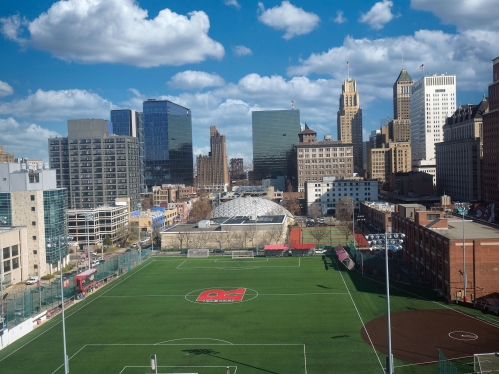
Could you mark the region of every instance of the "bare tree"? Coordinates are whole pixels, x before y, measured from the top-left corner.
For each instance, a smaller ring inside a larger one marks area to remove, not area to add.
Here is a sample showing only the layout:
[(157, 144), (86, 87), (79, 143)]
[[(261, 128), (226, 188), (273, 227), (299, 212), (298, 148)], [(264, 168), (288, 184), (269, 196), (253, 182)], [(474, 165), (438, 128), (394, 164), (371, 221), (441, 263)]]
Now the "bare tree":
[(126, 245), (129, 240), (137, 240), (138, 238), (138, 229), (136, 226), (134, 231), (132, 225), (124, 225), (117, 230), (116, 235), (117, 240), (121, 247), (127, 246)]
[(347, 225), (337, 226), (336, 228), (345, 238), (345, 243), (343, 244), (348, 244), (349, 238), (351, 237), (351, 233), (348, 223)]
[(320, 245), (320, 241), (325, 238), (328, 234), (328, 232), (327, 228), (322, 227), (320, 228), (314, 228), (309, 231), (311, 236), (316, 240), (317, 246), (318, 248)]
[(281, 239), (283, 230), (281, 226), (280, 225), (278, 226), (272, 227), (269, 231), (268, 229), (269, 237), (269, 241), (270, 243), (275, 242), (277, 245), (280, 240)]
[(319, 203), (315, 203), (311, 205), (310, 206), (308, 209), (308, 214), (315, 220), (320, 216), (322, 216), (322, 211), (321, 204)]
[(354, 207), (353, 202), (351, 198), (347, 196), (345, 196), (338, 201), (336, 205), (336, 219), (342, 222), (343, 223), (347, 222), (351, 222), (353, 218), (353, 211)]
[(301, 211), (300, 204), (298, 200), (299, 199), (293, 199), (291, 200), (286, 200), (283, 204), (283, 205), (288, 211), (294, 215), (300, 215)]
[(210, 201), (207, 199), (200, 199), (192, 204), (192, 210), (191, 208), (190, 214), (189, 221), (193, 222), (197, 222), (202, 220), (209, 219), (212, 208)]

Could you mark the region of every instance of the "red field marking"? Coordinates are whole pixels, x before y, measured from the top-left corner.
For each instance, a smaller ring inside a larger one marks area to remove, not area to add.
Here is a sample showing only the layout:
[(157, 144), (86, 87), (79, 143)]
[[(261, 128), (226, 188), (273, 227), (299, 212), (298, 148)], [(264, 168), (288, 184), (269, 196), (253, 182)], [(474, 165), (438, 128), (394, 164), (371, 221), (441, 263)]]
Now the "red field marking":
[(245, 294), (246, 290), (245, 288), (240, 288), (233, 290), (226, 290), (216, 289), (206, 290), (201, 293), (196, 300), (198, 302), (237, 302), (242, 301)]

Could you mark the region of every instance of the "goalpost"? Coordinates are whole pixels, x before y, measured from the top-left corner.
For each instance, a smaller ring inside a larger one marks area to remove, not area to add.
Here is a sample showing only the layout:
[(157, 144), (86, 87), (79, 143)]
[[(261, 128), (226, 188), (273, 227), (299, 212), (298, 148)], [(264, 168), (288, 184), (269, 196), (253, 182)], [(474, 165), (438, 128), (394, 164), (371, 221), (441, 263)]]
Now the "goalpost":
[(202, 258), (209, 257), (209, 249), (188, 249), (187, 256), (189, 258)]
[(486, 354), (474, 354), (474, 373), (499, 373), (499, 353), (490, 353)]
[(254, 259), (254, 252), (252, 251), (238, 250), (234, 250), (236, 251), (232, 251), (232, 259)]

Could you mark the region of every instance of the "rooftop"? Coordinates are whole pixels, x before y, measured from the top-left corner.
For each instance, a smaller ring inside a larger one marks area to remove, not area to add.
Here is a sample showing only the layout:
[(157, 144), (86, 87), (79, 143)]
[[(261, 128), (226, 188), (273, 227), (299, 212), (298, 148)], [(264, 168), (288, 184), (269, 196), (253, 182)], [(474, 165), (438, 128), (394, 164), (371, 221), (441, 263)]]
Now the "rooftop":
[[(482, 224), (469, 220), (464, 220), (464, 236), (466, 240), (477, 239), (499, 239), (499, 229), (486, 225)], [(462, 227), (463, 223), (462, 219), (458, 218), (449, 218), (448, 221), (448, 230), (436, 229), (435, 231), (444, 236), (452, 240), (463, 240), (463, 231)]]

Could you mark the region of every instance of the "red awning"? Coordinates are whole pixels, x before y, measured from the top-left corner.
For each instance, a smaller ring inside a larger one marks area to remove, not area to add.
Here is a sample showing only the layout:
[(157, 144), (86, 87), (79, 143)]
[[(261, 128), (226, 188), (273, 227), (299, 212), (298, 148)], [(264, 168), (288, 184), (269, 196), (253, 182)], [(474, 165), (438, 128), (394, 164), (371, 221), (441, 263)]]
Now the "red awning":
[(293, 249), (291, 250), (309, 250), (315, 248), (315, 244), (309, 243), (304, 243), (302, 244), (292, 244), (291, 248)]
[(83, 279), (88, 276), (92, 274), (97, 272), (97, 269), (89, 269), (81, 273), (76, 276), (77, 279)]
[(264, 248), (265, 252), (266, 250), (273, 251), (281, 251), (286, 250), (289, 248), (287, 244), (279, 244), (275, 245), (265, 245)]

